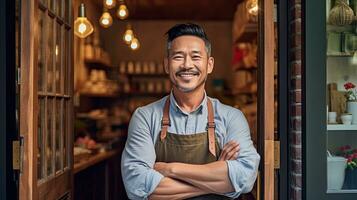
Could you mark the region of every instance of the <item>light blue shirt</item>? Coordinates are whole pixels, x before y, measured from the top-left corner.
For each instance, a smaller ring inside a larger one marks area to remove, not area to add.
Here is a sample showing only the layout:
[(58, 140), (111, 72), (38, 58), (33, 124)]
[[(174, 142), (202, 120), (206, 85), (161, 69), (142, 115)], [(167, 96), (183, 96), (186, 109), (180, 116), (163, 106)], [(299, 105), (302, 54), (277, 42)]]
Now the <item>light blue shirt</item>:
[[(196, 110), (190, 113), (185, 112), (181, 110), (171, 92), (170, 96), (170, 117), (171, 125), (167, 132), (179, 134), (192, 134), (206, 132), (208, 111), (206, 102), (208, 97), (212, 101), (214, 112), (214, 118), (216, 126), (215, 133), (221, 149), (229, 141), (234, 140), (240, 144), (240, 150), (237, 160), (227, 160), (229, 177), (234, 187), (235, 191), (224, 195), (235, 198), (241, 194), (251, 191), (257, 176), (257, 173), (260, 157), (253, 145), (248, 124), (242, 112), (235, 108), (223, 104), (216, 99), (205, 96), (204, 100)], [(161, 121), (163, 114), (163, 108), (167, 97), (164, 98), (145, 106), (136, 109), (131, 119), (128, 130), (128, 138), (122, 156), (121, 167), (122, 175), (127, 194), (130, 199), (147, 199), (158, 185), (163, 175), (153, 169), (156, 160), (155, 145), (161, 129)]]

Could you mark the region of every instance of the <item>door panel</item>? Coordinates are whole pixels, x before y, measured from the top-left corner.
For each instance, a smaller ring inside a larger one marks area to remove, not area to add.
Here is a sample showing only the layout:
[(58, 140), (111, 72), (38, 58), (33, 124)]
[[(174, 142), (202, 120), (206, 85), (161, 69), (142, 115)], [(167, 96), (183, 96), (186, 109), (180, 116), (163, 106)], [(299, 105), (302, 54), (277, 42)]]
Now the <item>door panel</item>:
[(22, 73), (20, 95), (20, 134), (24, 136), (24, 150), (23, 171), (20, 177), (20, 199), (58, 199), (71, 191), (72, 183), (72, 137), (68, 134), (72, 133), (73, 127), (71, 121), (73, 85), (73, 67), (71, 58), (72, 46), (71, 22), (71, 0), (58, 1), (52, 0), (42, 0), (40, 1), (22, 1), (21, 14), (21, 67)]
[(266, 0), (264, 1), (259, 1), (259, 36), (259, 49), (258, 60), (259, 64), (258, 71), (259, 76), (258, 83), (259, 92), (258, 109), (258, 132), (260, 141), (259, 150), (262, 156), (260, 175), (261, 192), (260, 197), (265, 200), (274, 200), (274, 131), (274, 55), (274, 50), (275, 46), (274, 41), (274, 22), (273, 18), (274, 10), (274, 0)]

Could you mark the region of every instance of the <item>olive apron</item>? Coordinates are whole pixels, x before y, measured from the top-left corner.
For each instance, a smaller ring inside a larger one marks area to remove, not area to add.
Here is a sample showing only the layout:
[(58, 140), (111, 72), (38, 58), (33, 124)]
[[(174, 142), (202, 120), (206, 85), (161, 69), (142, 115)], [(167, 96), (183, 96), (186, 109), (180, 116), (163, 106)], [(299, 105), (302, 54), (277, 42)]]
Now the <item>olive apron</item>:
[[(211, 101), (207, 98), (208, 119), (207, 128), (207, 132), (199, 133), (195, 134), (183, 135), (175, 134), (167, 132), (168, 126), (170, 126), (169, 111), (170, 102), (170, 98), (168, 97), (165, 103), (161, 127), (160, 138), (159, 136), (155, 146), (156, 158), (156, 162), (178, 162), (192, 164), (206, 164), (212, 162), (217, 161), (218, 155), (220, 155), (220, 150), (214, 131), (215, 126), (214, 119), (213, 107)], [(197, 200), (204, 199), (211, 200), (228, 199), (232, 199), (227, 197), (219, 195), (213, 194), (209, 194), (190, 198), (191, 199)]]

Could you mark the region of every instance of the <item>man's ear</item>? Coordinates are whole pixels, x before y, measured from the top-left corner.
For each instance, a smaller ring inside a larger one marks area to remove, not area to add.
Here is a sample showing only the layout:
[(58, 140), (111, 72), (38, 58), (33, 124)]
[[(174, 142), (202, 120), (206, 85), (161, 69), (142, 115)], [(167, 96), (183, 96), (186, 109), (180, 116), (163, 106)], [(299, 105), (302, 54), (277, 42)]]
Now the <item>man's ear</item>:
[(213, 57), (209, 57), (208, 60), (208, 72), (207, 70), (208, 74), (212, 73), (214, 66), (214, 58)]
[(164, 67), (165, 72), (168, 74), (169, 72), (169, 70), (168, 67), (169, 69), (168, 64), (168, 59), (166, 56), (163, 61)]

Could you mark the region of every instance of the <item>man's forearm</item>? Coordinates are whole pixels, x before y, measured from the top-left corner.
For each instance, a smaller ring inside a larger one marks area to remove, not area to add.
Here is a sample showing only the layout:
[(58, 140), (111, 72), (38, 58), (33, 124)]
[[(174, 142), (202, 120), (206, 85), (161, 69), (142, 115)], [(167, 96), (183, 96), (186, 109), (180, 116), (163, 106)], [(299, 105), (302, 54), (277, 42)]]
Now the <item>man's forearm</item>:
[(161, 180), (159, 184), (149, 198), (150, 200), (173, 199), (184, 199), (192, 197), (207, 194), (209, 193), (197, 187), (184, 182), (167, 177), (166, 177)]
[(181, 163), (170, 163), (170, 169), (167, 176), (172, 178), (184, 181), (200, 188), (205, 191), (209, 191), (211, 193), (220, 193), (220, 194), (224, 193), (233, 192), (234, 190), (229, 177), (228, 172), (228, 167), (226, 161), (218, 161), (203, 165), (196, 165)]

